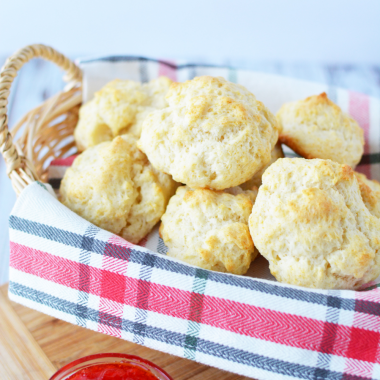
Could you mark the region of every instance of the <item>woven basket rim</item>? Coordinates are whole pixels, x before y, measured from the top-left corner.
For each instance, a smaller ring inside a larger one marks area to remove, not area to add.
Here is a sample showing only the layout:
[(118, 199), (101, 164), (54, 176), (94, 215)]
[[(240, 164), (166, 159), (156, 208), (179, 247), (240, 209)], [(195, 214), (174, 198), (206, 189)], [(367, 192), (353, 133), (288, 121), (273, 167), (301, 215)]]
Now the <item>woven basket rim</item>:
[[(76, 64), (56, 50), (46, 45), (36, 44), (24, 47), (8, 58), (0, 71), (0, 151), (4, 158), (8, 176), (17, 195), (28, 185), (37, 180), (44, 181), (41, 162), (56, 155), (66, 153), (64, 147), (58, 150), (60, 131), (64, 126), (55, 124), (55, 129), (51, 127), (58, 118), (67, 118), (66, 126), (72, 126), (77, 120), (75, 116), (78, 106), (81, 102), (82, 71)], [(8, 125), (7, 107), (11, 86), (20, 68), (34, 58), (42, 58), (52, 62), (65, 71), (64, 79), (68, 84), (64, 90), (50, 98), (39, 106), (27, 113), (14, 127), (11, 132)], [(45, 144), (49, 152), (42, 152), (42, 143), (46, 141), (48, 133), (50, 137), (49, 144)], [(13, 141), (18, 131), (22, 132), (21, 137)], [(51, 135), (53, 130), (57, 131), (57, 135)], [(41, 145), (35, 148), (36, 140)], [(37, 153), (43, 155), (39, 158)]]

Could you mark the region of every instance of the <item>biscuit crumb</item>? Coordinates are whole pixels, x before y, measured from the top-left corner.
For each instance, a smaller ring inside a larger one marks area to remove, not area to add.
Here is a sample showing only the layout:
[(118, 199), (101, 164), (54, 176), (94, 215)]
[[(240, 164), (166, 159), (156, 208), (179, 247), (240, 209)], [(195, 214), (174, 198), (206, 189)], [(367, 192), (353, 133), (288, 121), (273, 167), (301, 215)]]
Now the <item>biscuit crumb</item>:
[(371, 214), (363, 202), (356, 174), (348, 165), (341, 165), (330, 160), (294, 158), (283, 158), (278, 160), (267, 169), (263, 176), (263, 183), (259, 190), (249, 221), (249, 227), (254, 244), (263, 256), (268, 259), (271, 271), (278, 281), (313, 288), (336, 289), (356, 289), (377, 278), (380, 273), (380, 219)]
[(279, 137), (279, 141), (289, 147), (304, 158), (313, 159), (313, 158), (330, 159), (341, 164), (347, 164), (353, 168), (359, 163), (364, 151), (364, 135), (363, 131), (355, 120), (349, 115), (345, 113), (334, 103), (327, 97), (326, 92), (316, 96), (311, 96), (303, 100), (283, 104), (276, 116), (278, 122), (281, 126), (282, 130)]
[(167, 104), (165, 97), (172, 82), (168, 77), (160, 77), (143, 84), (130, 80), (115, 80), (110, 82), (95, 94), (94, 98), (82, 106), (79, 113), (79, 120), (74, 132), (75, 139), (79, 152), (105, 141), (110, 141), (115, 137), (127, 133), (139, 138), (141, 133), (142, 124), (147, 115), (154, 110), (165, 108)]
[(168, 202), (178, 185), (169, 175), (159, 172), (151, 166), (145, 154), (138, 150), (136, 146), (136, 140), (132, 135), (117, 136), (112, 142), (104, 142), (86, 150), (76, 158), (72, 167), (67, 170), (61, 183), (60, 191), (62, 203), (76, 213), (99, 227), (119, 235), (132, 243), (137, 243), (148, 234), (164, 213)]
[(183, 83), (173, 83), (167, 95), (168, 107), (149, 114), (143, 124), (141, 136), (138, 145), (147, 155), (150, 161), (157, 169), (172, 175), (175, 180), (194, 188), (207, 188), (218, 190), (236, 186), (245, 182), (270, 161), (272, 150), (277, 141), (279, 129), (275, 118), (267, 108), (260, 102), (243, 86), (229, 82), (221, 77), (202, 76)]
[(245, 274), (257, 254), (248, 230), (248, 219), (257, 191), (244, 191), (238, 188), (231, 189), (227, 192), (204, 189), (193, 190), (185, 186), (177, 188), (176, 195), (172, 197), (165, 213), (162, 217), (162, 223), (160, 227), (160, 234), (168, 248), (168, 255), (206, 269), (237, 274)]

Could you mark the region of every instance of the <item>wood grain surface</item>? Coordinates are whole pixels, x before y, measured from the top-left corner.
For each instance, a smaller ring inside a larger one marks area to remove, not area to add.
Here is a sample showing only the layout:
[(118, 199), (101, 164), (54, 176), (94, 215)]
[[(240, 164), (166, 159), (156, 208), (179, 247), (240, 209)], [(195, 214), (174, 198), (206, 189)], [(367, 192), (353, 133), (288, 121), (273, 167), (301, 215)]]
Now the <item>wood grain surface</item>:
[(8, 286), (4, 285), (0, 287), (0, 380), (46, 380), (58, 369), (70, 362), (81, 357), (98, 353), (115, 352), (137, 355), (153, 362), (165, 370), (176, 380), (244, 380), (249, 378), (240, 376), (191, 361), (157, 351), (126, 341), (89, 330), (54, 318), (10, 301), (7, 294)]

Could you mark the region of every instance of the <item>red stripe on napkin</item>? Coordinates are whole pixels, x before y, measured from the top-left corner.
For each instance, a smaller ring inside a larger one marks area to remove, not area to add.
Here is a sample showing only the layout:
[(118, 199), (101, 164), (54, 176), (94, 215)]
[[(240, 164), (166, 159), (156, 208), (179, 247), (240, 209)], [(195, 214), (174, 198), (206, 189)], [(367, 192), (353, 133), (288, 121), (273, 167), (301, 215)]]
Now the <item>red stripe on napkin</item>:
[[(285, 313), (210, 296), (204, 296), (201, 323), (236, 333), (289, 346), (316, 351), (320, 350), (320, 345), (325, 322), (323, 321)], [(16, 269), (74, 289), (79, 289), (79, 263), (12, 242), (11, 247), (12, 252), (10, 266)], [(123, 305), (138, 307), (137, 294), (141, 280), (98, 268), (89, 266), (89, 273), (90, 285), (89, 293), (101, 297), (101, 311), (106, 319), (110, 316), (107, 311), (115, 313), (121, 317)], [(355, 358), (361, 357), (368, 361), (375, 361), (374, 347), (379, 341), (379, 332), (341, 325), (337, 325), (334, 347), (329, 350), (331, 354)], [(175, 288), (154, 283), (150, 283), (149, 299), (145, 306), (145, 310), (186, 320), (190, 319), (189, 308), (193, 293)], [(360, 335), (369, 342), (367, 351), (357, 350), (349, 341), (356, 341)], [(24, 259), (27, 250), (28, 261)]]
[[(368, 96), (360, 93), (353, 92), (349, 92), (349, 114), (358, 122), (360, 126), (364, 131), (365, 143), (364, 150), (364, 154), (369, 154), (370, 152), (369, 140), (370, 126), (370, 102)], [(356, 169), (371, 179), (371, 170), (370, 165), (362, 165)]]
[[(159, 76), (165, 76), (169, 78), (173, 81), (176, 82), (177, 80), (177, 72), (176, 68), (171, 67), (165, 64), (163, 60), (162, 62), (159, 63)], [(165, 61), (170, 64), (175, 65), (175, 61)]]
[(66, 158), (62, 158), (53, 160), (50, 164), (52, 166), (70, 166), (74, 163), (73, 162), (78, 155), (74, 155)]

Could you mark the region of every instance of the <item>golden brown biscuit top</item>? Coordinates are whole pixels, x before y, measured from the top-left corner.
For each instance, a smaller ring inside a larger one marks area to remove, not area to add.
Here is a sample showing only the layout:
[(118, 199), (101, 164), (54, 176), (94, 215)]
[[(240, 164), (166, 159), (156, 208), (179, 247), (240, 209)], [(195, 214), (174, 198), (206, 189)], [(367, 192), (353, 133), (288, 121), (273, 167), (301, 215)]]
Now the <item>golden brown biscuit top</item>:
[(207, 269), (242, 274), (246, 272), (251, 262), (256, 256), (247, 223), (253, 204), (253, 200), (256, 195), (255, 191), (244, 191), (236, 188), (230, 189), (231, 193), (201, 189), (192, 190), (185, 185), (177, 189), (176, 195), (171, 198), (167, 209), (162, 218), (162, 223), (160, 229), (160, 234), (168, 248), (168, 255)]
[(287, 145), (302, 157), (311, 159), (314, 158), (329, 159), (342, 164), (347, 164), (354, 167), (358, 164), (362, 156), (364, 148), (364, 135), (363, 131), (355, 120), (349, 115), (345, 113), (334, 103), (327, 96), (325, 92), (321, 94), (309, 97), (303, 100), (293, 102), (285, 103), (278, 112), (276, 117), (282, 128), (282, 131), (279, 138), (280, 142)]
[(153, 166), (162, 171), (172, 174), (173, 178), (193, 188), (205, 187), (220, 190), (238, 185), (246, 181), (270, 161), (270, 153), (278, 138), (278, 126), (275, 118), (263, 104), (256, 100), (255, 96), (242, 86), (229, 82), (223, 78), (204, 76), (182, 83), (172, 83), (167, 95), (168, 107), (162, 110), (153, 112), (145, 119), (141, 137), (138, 145), (148, 156)]
[(259, 190), (257, 198), (250, 217), (250, 231), (255, 245), (264, 257), (269, 260), (271, 272), (279, 281), (316, 288), (333, 288), (348, 289), (357, 288), (378, 276), (380, 272), (380, 221), (369, 212), (363, 201), (355, 174), (349, 165), (341, 165), (330, 160), (293, 158), (283, 158), (278, 160), (267, 169), (263, 176), (263, 183)]
[(375, 180), (370, 180), (363, 174), (354, 171), (354, 173), (358, 181), (362, 197), (365, 204), (369, 211), (376, 217), (380, 218), (380, 183)]

